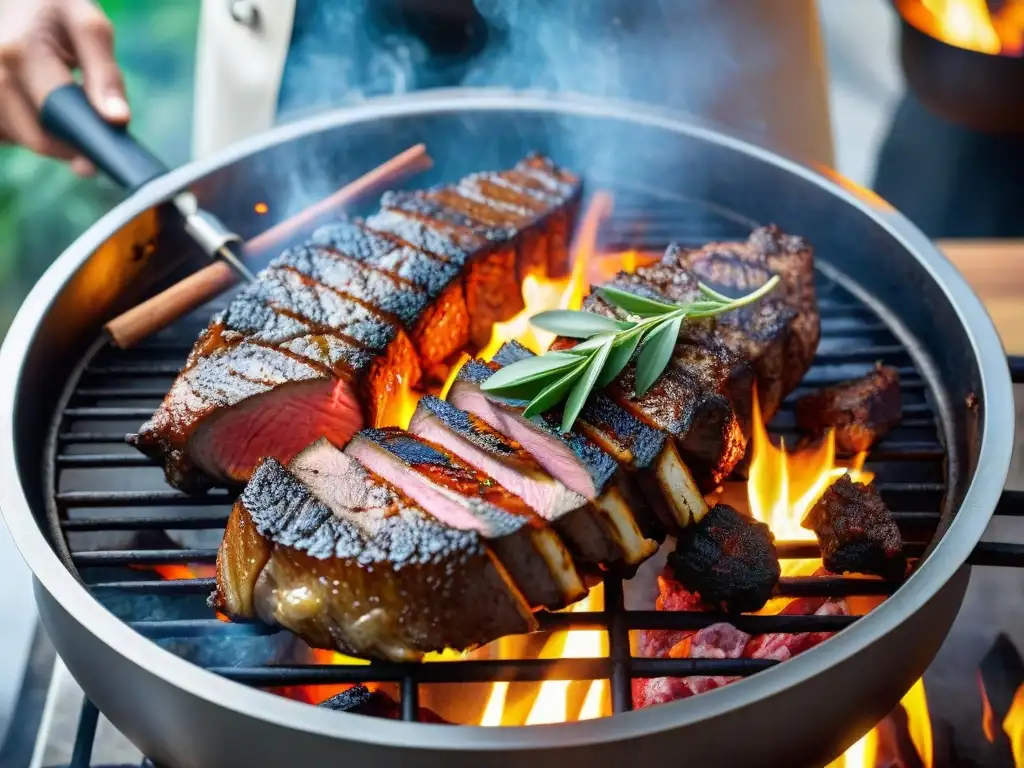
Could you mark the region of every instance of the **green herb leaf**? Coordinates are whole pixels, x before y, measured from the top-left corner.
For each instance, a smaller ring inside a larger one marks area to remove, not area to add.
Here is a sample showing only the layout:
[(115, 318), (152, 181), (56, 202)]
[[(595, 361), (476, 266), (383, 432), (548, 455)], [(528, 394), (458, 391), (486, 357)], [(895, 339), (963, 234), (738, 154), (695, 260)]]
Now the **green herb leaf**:
[(611, 383), (627, 365), (631, 359), (642, 337), (642, 333), (637, 332), (620, 339), (614, 344), (596, 384), (597, 387), (604, 387)]
[(678, 310), (679, 306), (636, 295), (610, 286), (604, 286), (599, 289), (601, 295), (607, 300), (616, 306), (628, 312), (643, 316), (655, 316)]
[(611, 352), (613, 339), (609, 337), (603, 346), (596, 350), (590, 358), (585, 367), (583, 374), (576, 382), (567, 399), (561, 424), (561, 432), (568, 432), (582, 409), (600, 374)]
[(698, 282), (698, 287), (703, 295), (717, 303), (731, 303), (734, 299), (719, 292), (702, 282)]
[(588, 355), (594, 350), (598, 349), (605, 344), (606, 340), (614, 340), (619, 338), (619, 334), (602, 333), (591, 337), (586, 340), (581, 342), (570, 348), (564, 350), (566, 353), (579, 355), (584, 354)]
[(536, 314), (530, 320), (531, 324), (549, 332), (568, 337), (585, 339), (599, 333), (614, 332), (629, 328), (632, 324), (624, 321), (620, 321), (590, 312), (573, 310), (554, 310)]
[(532, 399), (524, 411), (523, 415), (528, 418), (548, 410), (564, 399), (576, 381), (585, 372), (589, 358), (575, 357), (577, 365), (558, 379), (547, 386)]
[(635, 381), (635, 394), (640, 397), (653, 385), (669, 363), (684, 317), (678, 316), (656, 327), (646, 338), (638, 360)]
[(500, 396), (521, 399), (530, 399), (550, 383), (561, 376), (564, 372), (580, 363), (580, 356), (556, 352), (528, 358), (506, 366), (492, 374), (481, 386), (481, 390)]

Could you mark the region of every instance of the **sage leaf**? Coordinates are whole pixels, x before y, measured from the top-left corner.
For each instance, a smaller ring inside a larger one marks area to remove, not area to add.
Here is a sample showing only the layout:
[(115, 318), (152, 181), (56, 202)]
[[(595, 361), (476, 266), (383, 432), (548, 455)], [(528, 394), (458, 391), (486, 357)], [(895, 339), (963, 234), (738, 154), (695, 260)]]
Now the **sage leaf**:
[(628, 312), (643, 316), (661, 315), (680, 309), (678, 305), (662, 302), (628, 292), (609, 286), (604, 286), (599, 289), (601, 295), (611, 303)]
[(620, 321), (590, 312), (574, 310), (554, 310), (536, 314), (530, 320), (531, 324), (549, 332), (568, 337), (585, 339), (599, 333), (614, 332), (629, 328), (632, 324), (624, 321)]
[(576, 367), (572, 369), (547, 386), (532, 399), (524, 411), (523, 415), (528, 418), (547, 411), (562, 400), (585, 370), (589, 361), (589, 358), (575, 357)]
[(642, 396), (655, 382), (669, 363), (684, 318), (679, 316), (655, 328), (646, 338), (638, 359), (634, 387), (636, 396)]
[(584, 406), (607, 360), (612, 349), (612, 338), (608, 338), (605, 344), (596, 350), (586, 365), (582, 375), (576, 382), (568, 396), (564, 410), (561, 425), (561, 432), (569, 432), (578, 415)]
[(637, 332), (614, 344), (596, 384), (600, 388), (608, 385), (616, 378), (630, 361), (643, 335)]
[(545, 355), (530, 357), (505, 366), (490, 376), (481, 386), (482, 390), (494, 394), (509, 397), (529, 399), (566, 371), (580, 362), (580, 356), (557, 352), (552, 352)]

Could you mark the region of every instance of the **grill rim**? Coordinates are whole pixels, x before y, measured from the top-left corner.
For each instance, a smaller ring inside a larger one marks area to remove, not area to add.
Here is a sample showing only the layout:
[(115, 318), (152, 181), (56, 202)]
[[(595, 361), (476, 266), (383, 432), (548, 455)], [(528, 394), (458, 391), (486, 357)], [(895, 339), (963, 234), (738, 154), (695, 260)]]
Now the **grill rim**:
[(982, 438), (976, 469), (953, 522), (928, 559), (897, 593), (848, 630), (789, 662), (698, 698), (595, 721), (561, 724), (555, 728), (513, 727), (494, 729), (463, 725), (456, 740), (445, 727), (419, 723), (345, 718), (228, 681), (147, 642), (101, 606), (60, 562), (30, 508), (12, 449), (0, 456), (0, 507), (18, 548), (33, 569), (37, 582), (67, 615), (137, 668), (214, 705), (271, 725), (372, 744), (430, 750), (527, 750), (597, 744), (642, 737), (703, 721), (747, 706), (788, 689), (884, 637), (921, 608), (953, 580), (983, 532), (997, 504), (1010, 463), (1014, 417), (1009, 370), (999, 338), (986, 310), (953, 266), (921, 232), (878, 197), (831, 172), (811, 170), (763, 149), (684, 121), (671, 112), (599, 99), (518, 93), (500, 89), (426, 93), (370, 101), (356, 108), (327, 114), (276, 129), (214, 157), (185, 166), (152, 183), (106, 215), (54, 262), (21, 307), (0, 352), (0, 368), (14, 374), (0, 379), (0, 442), (13, 447), (15, 409), (28, 351), (56, 296), (86, 259), (128, 221), (199, 178), (265, 148), (315, 132), (394, 117), (474, 111), (521, 111), (581, 117), (597, 117), (648, 126), (712, 144), (797, 176), (851, 205), (904, 247), (946, 297), (964, 329), (979, 369), (983, 407), (979, 418)]

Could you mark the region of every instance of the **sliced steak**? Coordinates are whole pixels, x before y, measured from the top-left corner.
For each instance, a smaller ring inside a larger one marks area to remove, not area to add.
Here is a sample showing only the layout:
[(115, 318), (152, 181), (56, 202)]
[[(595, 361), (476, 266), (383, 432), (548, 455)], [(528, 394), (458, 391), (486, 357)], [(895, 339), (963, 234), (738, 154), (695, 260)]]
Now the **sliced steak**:
[(655, 541), (645, 538), (633, 509), (637, 505), (632, 491), (614, 459), (578, 430), (562, 434), (559, 414), (548, 413), (528, 419), (522, 413), (526, 403), (491, 398), (480, 387), (501, 366), (497, 362), (487, 363), (472, 359), (462, 367), (448, 394), (448, 401), (456, 407), (472, 414), (506, 437), (520, 445), (550, 474), (568, 488), (591, 502), (597, 535), (585, 542), (576, 539), (573, 543), (578, 557), (589, 562), (604, 565), (622, 564), (633, 567), (657, 551)]
[[(605, 516), (584, 497), (549, 475), (522, 445), (499, 432), (481, 419), (434, 397), (428, 396), (421, 400), (409, 428), (411, 432), (445, 448), (490, 477), (521, 498), (544, 519), (550, 522), (577, 558), (595, 564), (618, 562), (633, 564), (633, 558), (647, 558), (652, 544), (641, 537), (620, 544), (617, 530), (608, 534)], [(600, 560), (611, 550), (617, 550), (611, 560)]]
[(885, 435), (901, 421), (902, 413), (898, 369), (877, 364), (872, 372), (858, 379), (846, 382), (807, 395), (797, 400), (795, 412), (798, 425), (807, 432), (818, 437), (829, 429), (834, 429), (837, 449), (849, 453), (866, 452), (875, 441)]
[(526, 503), (489, 477), (467, 465), (438, 445), (399, 429), (362, 430), (355, 436), (345, 451), (370, 470), (394, 485), (447, 525), (460, 530), (474, 531), (487, 541), (533, 607), (560, 608), (578, 600), (586, 593), (586, 589), (561, 539)]
[[(473, 219), (424, 193), (384, 195), (381, 211), (365, 222), (340, 221), (318, 230), (312, 242), (288, 250), (261, 273), (259, 283), (245, 287), (200, 336), (186, 364), (158, 411), (129, 441), (164, 464), (169, 483), (188, 492), (201, 492), (212, 485), (244, 483), (259, 459), (268, 454), (286, 463), (303, 447), (324, 434), (341, 446), (361, 427), (398, 423), (411, 388), (420, 380), (443, 381), (451, 363), (473, 339), (479, 346), (488, 340), (492, 322), (506, 320), (521, 308), (521, 292), (508, 288), (517, 252), (554, 243), (551, 227), (567, 228), (579, 194), (579, 180), (538, 156), (509, 172), (524, 185), (508, 184), (508, 195), (518, 195), (527, 214), (511, 214), (512, 203), (478, 194)], [(485, 221), (483, 210), (501, 211), (508, 225), (501, 229)]]
[[(675, 532), (688, 525), (693, 517), (703, 515), (707, 508), (699, 489), (674, 444), (664, 433), (643, 421), (602, 393), (592, 394), (576, 421), (575, 428), (615, 459), (630, 478), (630, 487), (639, 489), (654, 514), (645, 514), (644, 504), (634, 504), (638, 524), (645, 537), (661, 542), (666, 531)], [(513, 340), (503, 345), (495, 355), (494, 361), (504, 366), (534, 356), (533, 352)]]
[(259, 619), (288, 628), (315, 647), (394, 661), (415, 661), (425, 652), (471, 648), (510, 633), (527, 632), (535, 626), (528, 604), (476, 531), (455, 529), (437, 520), (323, 439), (299, 454), (287, 468), (272, 458), (261, 463), (233, 509), (218, 556), (214, 605), (235, 619)]

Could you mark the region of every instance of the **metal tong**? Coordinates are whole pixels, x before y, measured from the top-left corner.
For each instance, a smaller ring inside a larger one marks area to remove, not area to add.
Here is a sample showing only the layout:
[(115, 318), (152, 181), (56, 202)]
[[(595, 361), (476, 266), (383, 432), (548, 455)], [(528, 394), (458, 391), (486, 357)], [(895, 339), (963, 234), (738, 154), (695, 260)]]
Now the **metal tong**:
[[(169, 168), (136, 140), (125, 128), (109, 124), (95, 111), (81, 87), (76, 82), (56, 88), (44, 101), (40, 114), (40, 122), (48, 132), (86, 157), (109, 178), (127, 190), (134, 191), (156, 178), (169, 172)], [(224, 261), (244, 280), (253, 282), (257, 279), (241, 260), (241, 237), (227, 228), (215, 215), (201, 208), (194, 194), (186, 190), (175, 195), (169, 202), (181, 217), (185, 231), (209, 257)]]

